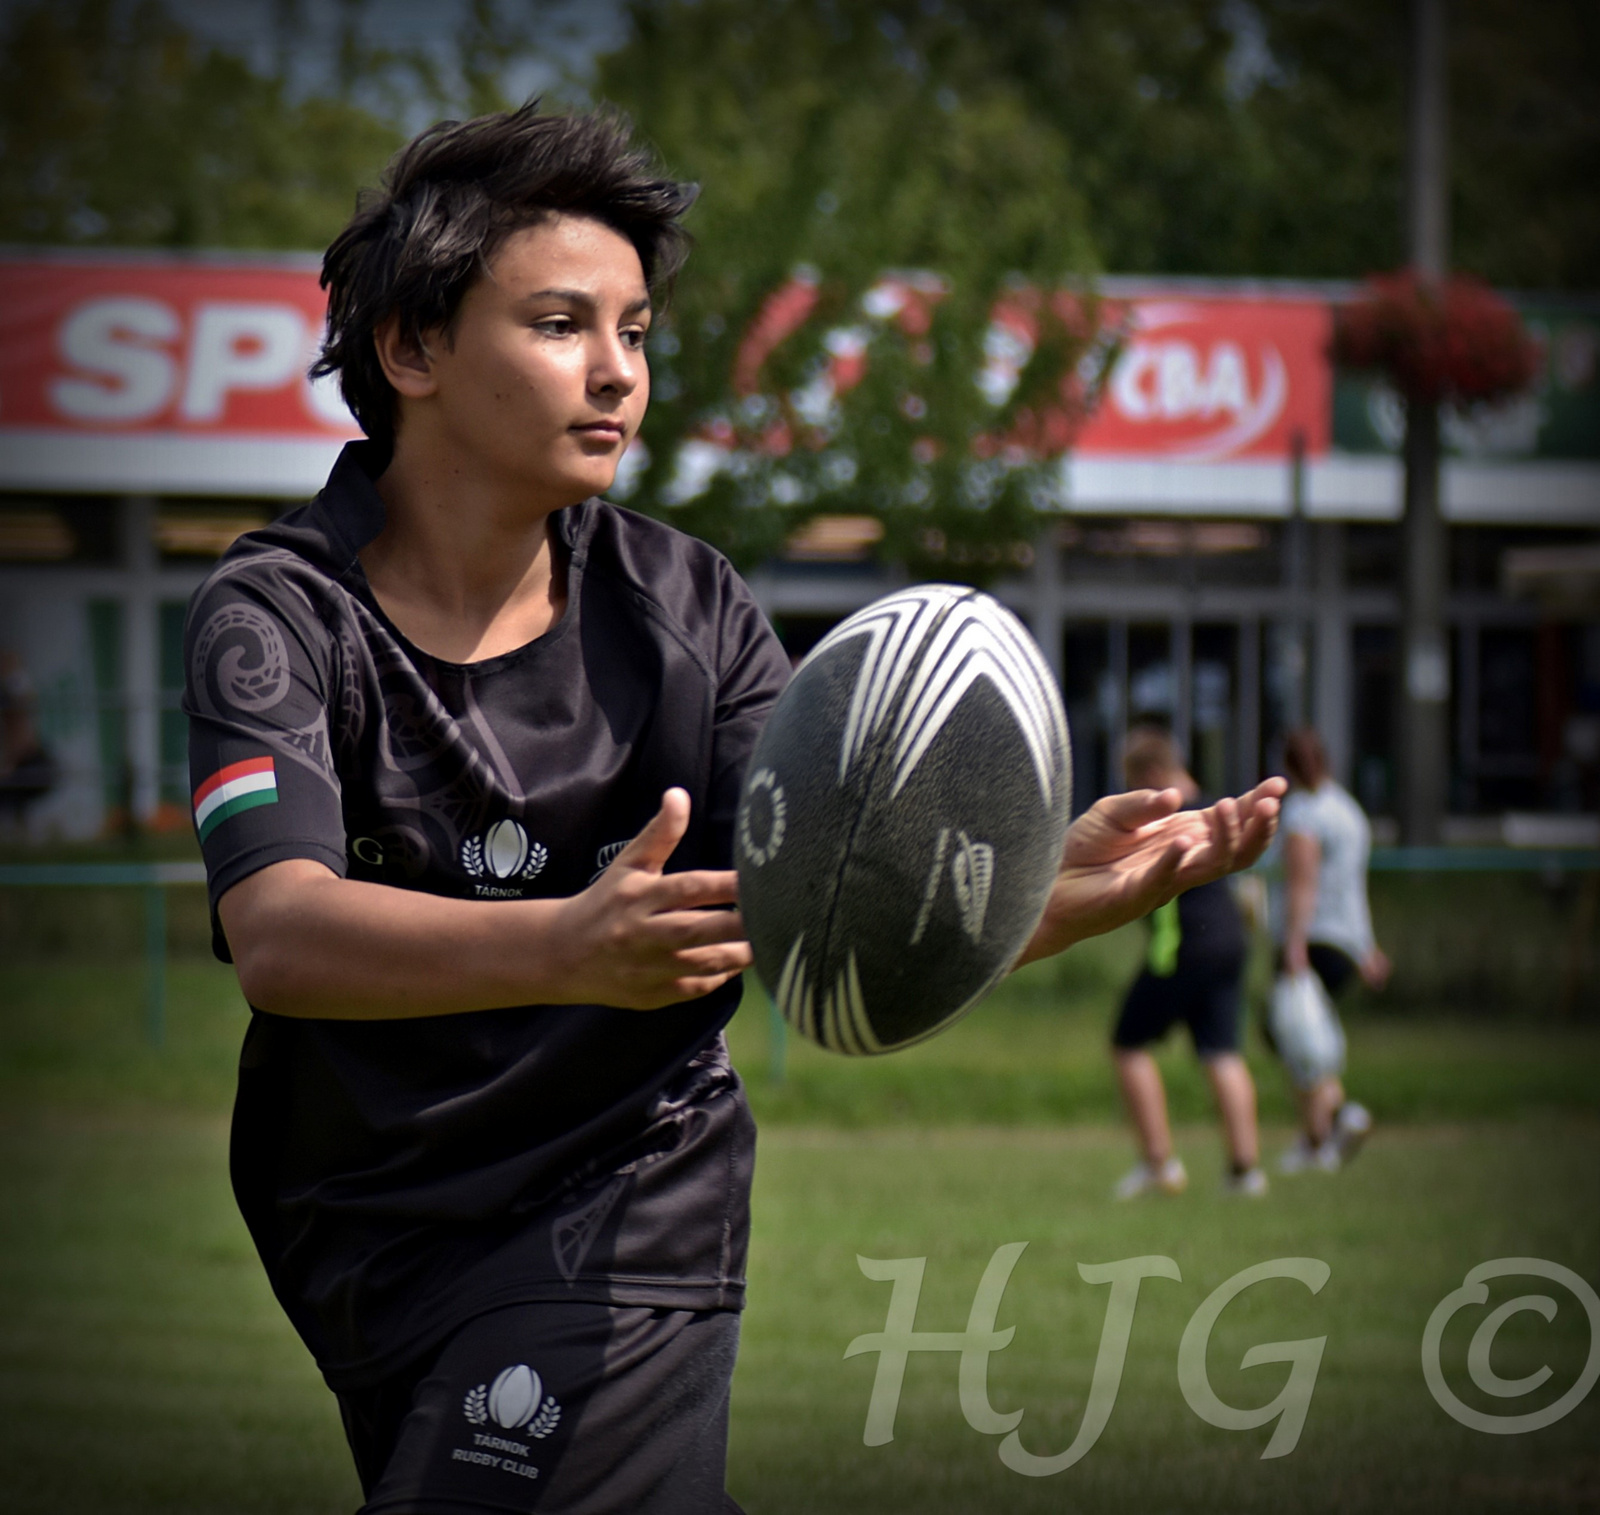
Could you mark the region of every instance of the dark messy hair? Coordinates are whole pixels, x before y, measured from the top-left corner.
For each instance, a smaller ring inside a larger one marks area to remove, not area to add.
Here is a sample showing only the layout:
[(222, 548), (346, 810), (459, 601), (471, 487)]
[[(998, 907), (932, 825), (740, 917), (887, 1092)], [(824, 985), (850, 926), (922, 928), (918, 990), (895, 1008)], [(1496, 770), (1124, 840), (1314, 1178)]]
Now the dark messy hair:
[(1172, 775), (1183, 769), (1182, 758), (1174, 738), (1165, 727), (1153, 722), (1145, 722), (1131, 726), (1124, 741), (1122, 759), (1126, 783), (1133, 788), (1165, 787)]
[(1284, 739), (1284, 767), (1289, 778), (1299, 787), (1314, 790), (1320, 787), (1328, 772), (1328, 761), (1325, 748), (1319, 735), (1312, 727), (1302, 727), (1290, 731)]
[(628, 120), (611, 109), (571, 114), (541, 114), (536, 99), (516, 110), (436, 124), (413, 139), (391, 161), (379, 190), (363, 192), (352, 220), (325, 253), (320, 282), (328, 292), (327, 331), (312, 376), (337, 374), (345, 401), (368, 437), (388, 445), (393, 441), (396, 397), (378, 361), (373, 338), (380, 324), (397, 315), (403, 336), (419, 343), (426, 332), (449, 329), (464, 295), (509, 234), (560, 213), (592, 217), (629, 239), (637, 251), (649, 289), (668, 288), (687, 255), (689, 240), (679, 221), (697, 195), (697, 187), (665, 178), (650, 153), (634, 145)]

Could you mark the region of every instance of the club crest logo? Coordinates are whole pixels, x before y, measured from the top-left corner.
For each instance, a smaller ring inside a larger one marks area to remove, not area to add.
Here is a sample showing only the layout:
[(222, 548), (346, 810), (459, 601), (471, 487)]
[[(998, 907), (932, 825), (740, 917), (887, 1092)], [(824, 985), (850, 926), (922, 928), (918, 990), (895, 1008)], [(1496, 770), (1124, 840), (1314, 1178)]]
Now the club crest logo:
[(561, 1418), (561, 1409), (554, 1396), (545, 1395), (540, 1375), (524, 1363), (505, 1368), (491, 1384), (479, 1384), (465, 1395), (462, 1408), (466, 1420), (476, 1427), (491, 1423), (507, 1431), (517, 1431), (533, 1439), (543, 1439), (555, 1430)]
[(548, 849), (540, 843), (531, 841), (523, 827), (515, 820), (507, 818), (494, 823), (479, 836), (470, 836), (463, 841), (460, 851), (461, 862), (468, 873), (476, 878), (490, 878), (507, 881), (532, 879), (542, 871), (548, 860)]

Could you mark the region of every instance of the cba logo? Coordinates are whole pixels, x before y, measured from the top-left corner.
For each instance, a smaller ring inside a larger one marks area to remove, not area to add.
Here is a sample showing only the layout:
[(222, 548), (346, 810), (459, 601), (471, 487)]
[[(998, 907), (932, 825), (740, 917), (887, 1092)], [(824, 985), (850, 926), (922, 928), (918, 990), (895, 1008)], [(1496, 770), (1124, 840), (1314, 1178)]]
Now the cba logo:
[(476, 878), (490, 877), (502, 880), (525, 880), (535, 878), (548, 862), (548, 848), (537, 842), (531, 842), (525, 830), (517, 821), (505, 818), (488, 827), (481, 836), (467, 837), (460, 848), (461, 862), (469, 874)]
[(524, 1363), (503, 1369), (490, 1385), (480, 1384), (466, 1394), (463, 1403), (464, 1416), (473, 1426), (483, 1426), (491, 1422), (507, 1431), (518, 1431), (534, 1439), (543, 1439), (555, 1430), (561, 1418), (561, 1409), (554, 1396), (544, 1395), (541, 1377)]

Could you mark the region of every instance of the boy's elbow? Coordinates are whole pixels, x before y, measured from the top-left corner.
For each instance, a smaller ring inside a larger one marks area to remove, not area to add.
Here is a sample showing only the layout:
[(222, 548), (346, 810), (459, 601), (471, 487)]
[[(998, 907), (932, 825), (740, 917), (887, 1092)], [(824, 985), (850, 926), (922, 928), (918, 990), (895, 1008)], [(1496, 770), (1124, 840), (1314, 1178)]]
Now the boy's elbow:
[(305, 890), (322, 882), (314, 875), (306, 876), (305, 869), (318, 866), (293, 862), (273, 865), (233, 886), (218, 902), (218, 913), (244, 997), (254, 1009), (281, 1015), (316, 1015), (318, 982), (313, 959), (315, 955), (307, 930)]
[(311, 1013), (307, 1000), (307, 984), (303, 982), (303, 971), (296, 972), (295, 955), (286, 943), (269, 939), (231, 943), (237, 977), (244, 997), (253, 1009), (273, 1014), (294, 1016)]

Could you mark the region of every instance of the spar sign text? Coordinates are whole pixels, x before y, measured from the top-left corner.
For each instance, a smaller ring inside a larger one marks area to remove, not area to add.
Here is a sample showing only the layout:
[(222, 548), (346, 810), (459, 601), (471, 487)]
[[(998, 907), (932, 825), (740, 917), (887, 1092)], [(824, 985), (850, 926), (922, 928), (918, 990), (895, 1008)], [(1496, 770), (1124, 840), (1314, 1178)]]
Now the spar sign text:
[(243, 266), (197, 261), (13, 262), (0, 266), (0, 431), (150, 433), (339, 439), (358, 433), (333, 384), (305, 380), (321, 334), (326, 302), (313, 271), (303, 266)]

